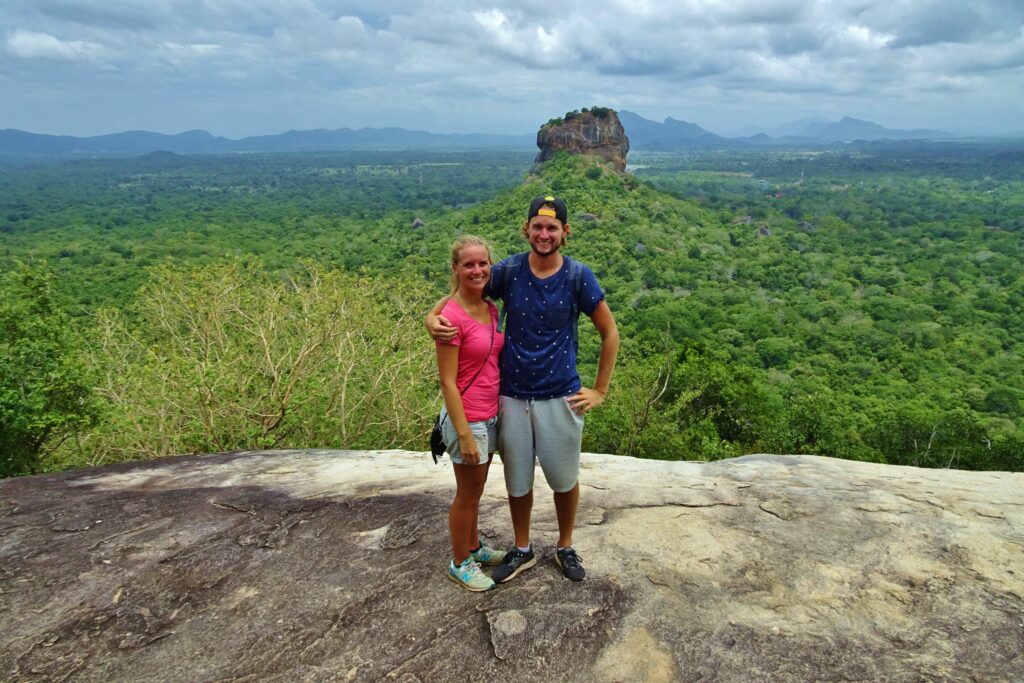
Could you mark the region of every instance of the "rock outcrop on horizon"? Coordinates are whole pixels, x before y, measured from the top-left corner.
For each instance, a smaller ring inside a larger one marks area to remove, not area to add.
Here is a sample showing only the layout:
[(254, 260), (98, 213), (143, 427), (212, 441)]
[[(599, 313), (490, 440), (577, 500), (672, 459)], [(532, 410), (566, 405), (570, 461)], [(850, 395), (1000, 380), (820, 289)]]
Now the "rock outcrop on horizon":
[(665, 151), (698, 149), (719, 149), (735, 146), (735, 141), (712, 133), (693, 123), (678, 120), (668, 117), (661, 123), (647, 119), (627, 110), (619, 113), (624, 127), (629, 133), (632, 149), (639, 150)]
[(600, 157), (618, 172), (624, 172), (626, 167), (626, 159), (629, 149), (629, 140), (616, 112), (610, 109), (596, 108), (581, 113), (572, 112), (562, 119), (556, 119), (542, 126), (537, 135), (537, 145), (540, 151), (534, 162), (539, 164), (549, 160), (561, 149), (573, 154)]
[[(650, 461), (585, 453), (582, 463), (582, 495), (575, 540), (590, 575), (581, 585), (562, 579), (550, 558), (557, 531), (550, 493), (538, 472), (533, 540), (541, 558), (539, 565), (494, 591), (472, 594), (446, 581), (443, 569), (449, 557), (447, 510), (455, 487), (450, 462), (435, 467), (427, 454), (406, 452), (280, 451), (173, 458), (0, 481), (0, 681), (359, 681), (365, 680), (766, 681), (1006, 681), (1024, 681), (1024, 474), (927, 470), (804, 456), (751, 456), (711, 463)], [(507, 547), (512, 540), (500, 466), (492, 468), (481, 505), (481, 530), (491, 544)]]

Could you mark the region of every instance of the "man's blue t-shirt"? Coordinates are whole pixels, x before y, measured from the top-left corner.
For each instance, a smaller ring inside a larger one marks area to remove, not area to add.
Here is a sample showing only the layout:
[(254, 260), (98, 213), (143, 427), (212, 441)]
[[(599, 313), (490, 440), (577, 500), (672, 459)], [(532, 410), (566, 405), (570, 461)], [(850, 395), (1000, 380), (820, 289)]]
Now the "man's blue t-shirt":
[[(553, 275), (544, 279), (537, 278), (530, 269), (527, 256), (523, 256), (517, 272), (503, 273), (510, 259), (494, 264), (486, 295), (502, 300), (507, 316), (505, 324), (505, 344), (501, 358), (501, 394), (520, 399), (548, 399), (572, 395), (580, 390), (581, 384), (576, 365), (575, 327), (578, 315), (574, 317), (571, 302), (576, 293), (569, 276), (570, 259), (563, 256), (563, 266)], [(591, 268), (579, 263), (582, 271), (582, 283), (576, 303), (576, 310), (590, 316), (605, 297)]]

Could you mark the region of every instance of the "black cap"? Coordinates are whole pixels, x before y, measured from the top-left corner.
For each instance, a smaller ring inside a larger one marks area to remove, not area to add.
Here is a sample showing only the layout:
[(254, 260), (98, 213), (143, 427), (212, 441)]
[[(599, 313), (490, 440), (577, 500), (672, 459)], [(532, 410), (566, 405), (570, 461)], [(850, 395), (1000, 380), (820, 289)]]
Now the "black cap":
[(561, 199), (550, 195), (535, 197), (531, 202), (527, 221), (540, 214), (542, 209), (548, 209), (544, 215), (552, 215), (564, 225), (567, 223), (567, 210), (566, 203)]

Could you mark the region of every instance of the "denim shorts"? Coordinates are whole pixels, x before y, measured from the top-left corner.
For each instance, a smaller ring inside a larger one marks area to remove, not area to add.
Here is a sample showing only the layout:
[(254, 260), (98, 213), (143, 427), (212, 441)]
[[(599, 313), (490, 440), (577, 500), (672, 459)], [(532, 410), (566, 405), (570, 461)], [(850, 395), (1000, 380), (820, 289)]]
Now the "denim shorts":
[[(479, 465), (487, 464), (492, 453), (497, 450), (497, 429), (498, 417), (494, 416), (488, 420), (469, 423), (470, 430), (477, 444), (480, 455)], [(446, 445), (446, 449), (453, 463), (464, 464), (460, 454), (459, 440), (451, 420), (447, 415), (447, 410), (442, 408), (441, 414), (442, 424), (442, 436)]]
[(540, 464), (549, 487), (555, 492), (561, 493), (569, 491), (578, 483), (581, 445), (584, 419), (570, 408), (567, 397), (542, 400), (527, 400), (499, 396), (501, 422), (500, 445), (507, 491), (511, 497), (522, 497), (532, 490), (536, 462)]

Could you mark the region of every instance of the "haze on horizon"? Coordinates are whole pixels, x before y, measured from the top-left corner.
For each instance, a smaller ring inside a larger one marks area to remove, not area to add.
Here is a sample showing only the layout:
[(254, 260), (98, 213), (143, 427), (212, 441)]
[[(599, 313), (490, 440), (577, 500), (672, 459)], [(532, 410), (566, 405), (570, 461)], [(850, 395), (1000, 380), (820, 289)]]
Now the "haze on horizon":
[(746, 134), (810, 117), (834, 120), (848, 115), (900, 129), (931, 128), (962, 134), (1022, 134), (1024, 123), (1024, 4), (1019, 0), (686, 0), (668, 3), (640, 0), (539, 1), (475, 0), (155, 0), (6, 0), (0, 7), (0, 128), (84, 136), (139, 129), (170, 133), (199, 128), (231, 138), (297, 129), (394, 126), (435, 132), (532, 133), (546, 119), (583, 106), (599, 105), (628, 110), (658, 121), (668, 117), (690, 121), (718, 134)]

